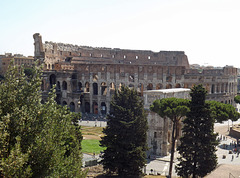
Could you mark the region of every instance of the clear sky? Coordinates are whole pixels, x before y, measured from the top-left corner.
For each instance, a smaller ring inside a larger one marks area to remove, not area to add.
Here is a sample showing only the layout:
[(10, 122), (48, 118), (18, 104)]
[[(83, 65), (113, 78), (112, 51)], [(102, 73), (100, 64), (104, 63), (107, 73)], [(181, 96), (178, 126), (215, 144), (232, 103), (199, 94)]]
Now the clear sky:
[(127, 49), (150, 50), (157, 52), (162, 50), (175, 51), (184, 51), (188, 58), (190, 64), (195, 64), (220, 66), (231, 65), (240, 68), (240, 0), (0, 0), (0, 54), (7, 52), (24, 54), (26, 56), (34, 54), (33, 37), (33, 33), (40, 33), (44, 41), (49, 41), (97, 47), (105, 47)]

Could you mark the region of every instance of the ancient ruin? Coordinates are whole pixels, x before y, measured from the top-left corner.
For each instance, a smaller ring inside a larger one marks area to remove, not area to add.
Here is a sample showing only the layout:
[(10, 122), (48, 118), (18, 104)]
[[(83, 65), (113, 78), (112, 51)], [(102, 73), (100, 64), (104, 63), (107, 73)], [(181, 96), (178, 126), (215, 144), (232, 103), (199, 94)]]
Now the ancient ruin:
[[(39, 59), (44, 66), (44, 73), (42, 86), (43, 94), (43, 101), (45, 100), (48, 93), (53, 86), (56, 85), (57, 97), (57, 102), (62, 105), (67, 105), (74, 112), (82, 112), (84, 117), (91, 115), (99, 116), (98, 118), (105, 115), (111, 111), (110, 102), (115, 89), (117, 89), (124, 85), (137, 90), (139, 96), (143, 97), (143, 91), (160, 89), (183, 88), (190, 88), (196, 84), (202, 84), (208, 91), (207, 99), (211, 100), (215, 100), (223, 103), (234, 104), (234, 97), (237, 93), (237, 69), (231, 66), (227, 66), (220, 69), (207, 69), (199, 70), (190, 68), (187, 56), (184, 51), (163, 51), (157, 52), (141, 50), (133, 50), (114, 48), (100, 48), (85, 46), (80, 46), (60, 43), (48, 42), (43, 43), (41, 35), (37, 33), (34, 35), (35, 59)], [(162, 154), (161, 151), (156, 150), (156, 154)]]
[(40, 59), (44, 65), (44, 79), (42, 88), (44, 92), (48, 92), (55, 83), (57, 87), (57, 103), (64, 105), (68, 105), (72, 111), (80, 111), (84, 113), (103, 114), (110, 112), (110, 106), (111, 96), (116, 88), (119, 88), (122, 84), (138, 90), (140, 96), (142, 96), (144, 90), (175, 88), (190, 88), (196, 84), (203, 84), (208, 91), (208, 99), (233, 104), (233, 99), (237, 92), (237, 68), (227, 66), (221, 69), (207, 69), (200, 71), (196, 69), (190, 69), (188, 59), (186, 55), (183, 51), (163, 51), (157, 52), (137, 50), (127, 50), (115, 48), (97, 48), (85, 46), (80, 46), (60, 43), (48, 42), (43, 43), (41, 35), (37, 33), (34, 35), (35, 59)]
[[(148, 124), (147, 140), (149, 149), (147, 153), (149, 157), (150, 156), (154, 156), (158, 155), (165, 156), (170, 152), (171, 146), (172, 140), (171, 142), (172, 128), (172, 121), (168, 118), (163, 118), (158, 115), (158, 114), (153, 112), (149, 110), (150, 106), (156, 99), (169, 98), (173, 97), (175, 98), (190, 99), (190, 89), (180, 88), (176, 88), (174, 89), (170, 89), (152, 90), (144, 91), (143, 98), (144, 96), (144, 108), (147, 114)], [(180, 142), (179, 138), (182, 136), (181, 127), (182, 129), (182, 124), (180, 124), (179, 126), (178, 124), (179, 131), (177, 140), (176, 144), (178, 145)]]

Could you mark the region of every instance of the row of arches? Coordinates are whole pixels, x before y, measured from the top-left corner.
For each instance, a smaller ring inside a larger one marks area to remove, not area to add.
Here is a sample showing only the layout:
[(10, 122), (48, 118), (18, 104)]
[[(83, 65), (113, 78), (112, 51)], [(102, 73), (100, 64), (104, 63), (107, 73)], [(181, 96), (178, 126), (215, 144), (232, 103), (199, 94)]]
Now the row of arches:
[(220, 84), (212, 84), (211, 89), (211, 93), (229, 93), (234, 92), (235, 88), (234, 90), (235, 85), (232, 83), (224, 83)]
[[(111, 94), (111, 90), (115, 90), (117, 87), (114, 83), (110, 83), (108, 87), (106, 83), (107, 82), (104, 82), (100, 83), (100, 87), (98, 83), (94, 82), (93, 84), (92, 82), (92, 91), (93, 95), (107, 95), (107, 91), (109, 87), (110, 92)], [(71, 84), (73, 93), (75, 91), (77, 91), (90, 92), (91, 86), (89, 82), (86, 82), (83, 89), (83, 86), (81, 82), (78, 82), (77, 85), (73, 83)], [(155, 88), (154, 85), (151, 83), (149, 83), (146, 88), (146, 90), (162, 89), (164, 88), (163, 84), (159, 83), (158, 83)], [(61, 85), (59, 81), (57, 81), (57, 87), (56, 85), (57, 90), (68, 90), (68, 86), (66, 81), (63, 81)], [(142, 91), (144, 90), (144, 86), (141, 82), (137, 87), (137, 91)], [(167, 89), (173, 88), (172, 84), (167, 84), (166, 86), (166, 90)], [(129, 84), (128, 87), (132, 89), (133, 88), (135, 88), (136, 87), (132, 84)], [(120, 86), (124, 86), (126, 84), (120, 83), (118, 87), (119, 90), (122, 87)], [(177, 84), (173, 87), (175, 88), (179, 88), (182, 86), (179, 84)], [(100, 94), (99, 92), (100, 90)]]
[[(101, 113), (102, 115), (106, 115), (107, 111), (107, 107), (105, 102), (101, 102), (100, 111), (99, 110), (98, 104), (95, 100), (92, 104), (92, 107), (91, 106), (90, 108), (90, 103), (91, 102), (85, 101), (82, 106), (83, 107), (82, 110), (83, 113), (88, 113), (99, 114)], [(65, 100), (64, 102), (63, 100), (62, 105), (65, 106), (67, 105), (69, 108), (71, 112), (73, 112), (77, 111), (77, 110), (76, 106), (74, 102), (70, 102), (68, 106), (68, 104)], [(92, 108), (92, 112), (91, 109), (91, 107)]]
[[(232, 83), (221, 83), (217, 84), (205, 84), (205, 87), (210, 94), (219, 93), (228, 93), (235, 92), (235, 90), (236, 86)], [(99, 83), (96, 82), (92, 83), (92, 91), (93, 95), (107, 95), (108, 88), (110, 90), (110, 94), (113, 93), (113, 89), (114, 91), (117, 87), (114, 83), (110, 83), (108, 87), (106, 82), (103, 82)], [(154, 86), (153, 83), (149, 83), (145, 88), (143, 84), (139, 83), (137, 87), (136, 88), (138, 92), (143, 92), (144, 89), (147, 90), (161, 89), (166, 88), (166, 89), (175, 88), (180, 88), (182, 87), (180, 83), (175, 84), (175, 87), (171, 84), (167, 84), (164, 88), (163, 84), (159, 83)], [(85, 82), (84, 87), (82, 83), (83, 82), (77, 82), (76, 78), (72, 76), (72, 79), (70, 83), (72, 91), (75, 92), (81, 91), (82, 92), (90, 92), (91, 86), (89, 82)], [(60, 84), (60, 81), (56, 81), (56, 77), (53, 73), (51, 76), (50, 74), (50, 83), (51, 89), (56, 83), (56, 88), (58, 91), (65, 90), (69, 90), (68, 84), (66, 81), (62, 81), (62, 84)], [(184, 84), (184, 88), (190, 88), (195, 84)], [(128, 87), (131, 88), (135, 88), (134, 84), (129, 84)], [(122, 85), (126, 85), (122, 83), (120, 83), (118, 87), (119, 89)]]
[[(209, 94), (225, 93), (231, 93), (236, 91), (237, 90), (237, 86), (235, 85), (233, 84), (235, 83), (219, 83), (217, 84), (205, 84), (204, 86), (206, 90), (207, 90)], [(184, 84), (184, 88), (190, 88), (194, 86), (196, 84), (192, 83), (194, 84)]]
[(53, 70), (54, 68), (54, 64), (45, 64), (45, 69), (49, 70)]

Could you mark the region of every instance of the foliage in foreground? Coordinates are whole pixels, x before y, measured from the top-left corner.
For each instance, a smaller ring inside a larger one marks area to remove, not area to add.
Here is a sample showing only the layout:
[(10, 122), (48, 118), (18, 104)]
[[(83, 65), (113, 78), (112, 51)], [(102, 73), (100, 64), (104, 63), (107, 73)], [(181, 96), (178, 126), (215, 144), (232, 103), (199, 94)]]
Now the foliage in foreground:
[(111, 106), (113, 110), (112, 114), (107, 116), (108, 121), (108, 125), (102, 132), (106, 135), (102, 138), (101, 145), (106, 147), (106, 150), (104, 151), (102, 163), (105, 169), (110, 173), (116, 173), (122, 177), (131, 176), (137, 177), (142, 175), (142, 171), (141, 171), (145, 164), (146, 160), (146, 154), (147, 146), (146, 142), (147, 136), (146, 137), (147, 127), (147, 121), (143, 106), (142, 100), (137, 96), (137, 92), (126, 87), (122, 87), (120, 91), (116, 90), (111, 102)]
[(183, 130), (183, 136), (180, 140), (181, 144), (178, 149), (180, 156), (179, 161), (181, 162), (176, 166), (176, 170), (179, 176), (186, 177), (203, 177), (215, 169), (217, 165), (216, 146), (218, 143), (216, 139), (217, 134), (214, 133), (214, 125), (215, 119), (210, 116), (210, 105), (205, 102), (206, 94), (206, 90), (201, 86), (203, 85), (199, 85), (193, 87), (190, 94), (192, 98), (190, 105), (190, 112), (187, 113), (187, 117), (183, 120), (184, 125)]
[(4, 79), (0, 84), (0, 177), (82, 177), (85, 175), (81, 170), (81, 142), (82, 138), (79, 126), (72, 124), (72, 122), (77, 116), (70, 112), (66, 107), (62, 107), (56, 104), (55, 99), (55, 91), (53, 90), (45, 104), (41, 104), (41, 94), (40, 90), (41, 82), (41, 69), (38, 67), (34, 67), (30, 76), (26, 76), (22, 68), (19, 74), (17, 67), (11, 67), (8, 71)]

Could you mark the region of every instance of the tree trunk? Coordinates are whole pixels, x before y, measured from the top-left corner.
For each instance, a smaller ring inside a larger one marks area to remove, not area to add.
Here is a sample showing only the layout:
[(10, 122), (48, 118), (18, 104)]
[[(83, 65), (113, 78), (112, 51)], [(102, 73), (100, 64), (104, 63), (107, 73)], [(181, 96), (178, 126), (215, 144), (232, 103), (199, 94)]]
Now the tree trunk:
[(176, 138), (175, 135), (176, 121), (175, 117), (172, 121), (173, 122), (172, 133), (172, 138), (171, 153), (170, 162), (169, 173), (169, 177), (171, 178), (172, 174), (173, 161), (174, 157), (175, 143)]

